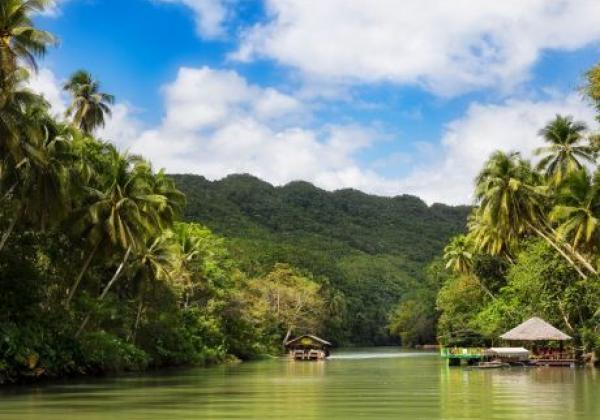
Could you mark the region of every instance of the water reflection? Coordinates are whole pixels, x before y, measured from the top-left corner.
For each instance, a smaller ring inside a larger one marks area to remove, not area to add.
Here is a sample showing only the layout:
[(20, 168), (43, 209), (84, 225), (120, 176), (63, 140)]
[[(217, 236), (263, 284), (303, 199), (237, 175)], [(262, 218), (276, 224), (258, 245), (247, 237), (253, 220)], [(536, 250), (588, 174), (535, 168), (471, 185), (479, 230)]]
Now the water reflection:
[(280, 359), (203, 369), (190, 369), (139, 376), (68, 382), (33, 388), (19, 387), (0, 391), (0, 418), (37, 420), (102, 419), (161, 419), (258, 418), (264, 419), (297, 418), (309, 419), (314, 418), (340, 419), (357, 418), (384, 419), (444, 418), (551, 419), (600, 418), (600, 379), (597, 370), (558, 368), (480, 370), (446, 367), (436, 354), (407, 352), (396, 349), (363, 349), (335, 353), (335, 357), (323, 362), (296, 362)]

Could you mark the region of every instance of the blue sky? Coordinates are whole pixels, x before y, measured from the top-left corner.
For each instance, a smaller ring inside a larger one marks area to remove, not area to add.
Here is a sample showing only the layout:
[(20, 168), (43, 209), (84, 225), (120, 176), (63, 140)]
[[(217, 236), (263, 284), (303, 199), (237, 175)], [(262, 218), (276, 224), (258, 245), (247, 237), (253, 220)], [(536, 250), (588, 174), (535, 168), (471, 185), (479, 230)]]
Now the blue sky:
[(62, 0), (53, 13), (36, 17), (38, 25), (58, 35), (60, 42), (41, 63), (42, 70), (31, 85), (44, 93), (60, 113), (68, 99), (59, 90), (61, 82), (75, 69), (87, 68), (102, 82), (103, 89), (118, 96), (114, 117), (98, 135), (127, 149), (141, 153), (171, 172), (193, 172), (216, 180), (230, 173), (250, 172), (277, 185), (303, 178), (327, 189), (352, 187), (383, 195), (417, 194), (429, 202), (469, 203), (472, 178), (489, 153), (496, 149), (517, 149), (528, 155), (540, 142), (535, 132), (556, 113), (568, 113), (593, 125), (593, 112), (577, 92), (585, 70), (599, 61), (600, 2), (589, 0), (509, 0), (498, 5), (472, 0), (458, 0), (452, 3), (435, 0), (378, 1), (242, 0)]

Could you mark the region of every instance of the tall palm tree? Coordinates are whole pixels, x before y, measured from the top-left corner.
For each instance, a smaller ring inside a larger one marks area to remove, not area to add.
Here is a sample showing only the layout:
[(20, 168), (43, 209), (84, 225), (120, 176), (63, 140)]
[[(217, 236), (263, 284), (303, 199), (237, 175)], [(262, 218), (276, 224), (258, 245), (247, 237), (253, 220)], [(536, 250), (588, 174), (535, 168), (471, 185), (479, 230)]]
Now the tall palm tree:
[(37, 69), (36, 58), (45, 55), (48, 46), (55, 44), (56, 40), (51, 33), (34, 28), (31, 18), (31, 14), (45, 10), (53, 2), (49, 0), (2, 0), (0, 7), (0, 71), (3, 82), (7, 81), (6, 77), (17, 69), (17, 59), (23, 60), (33, 68)]
[(574, 248), (583, 248), (589, 250), (597, 247), (599, 238), (600, 226), (600, 185), (600, 172), (596, 172), (593, 179), (584, 169), (572, 174), (566, 179), (564, 185), (557, 191), (557, 199), (558, 203), (553, 209), (550, 214), (551, 221), (561, 223), (557, 229), (559, 236), (570, 240)]
[(558, 115), (551, 121), (540, 131), (540, 135), (550, 145), (536, 149), (535, 153), (543, 156), (538, 164), (538, 168), (544, 171), (547, 177), (553, 185), (558, 185), (571, 173), (582, 169), (584, 162), (591, 163), (595, 162), (595, 156), (594, 149), (591, 145), (584, 143), (584, 133), (587, 129), (586, 123), (575, 121), (569, 116), (565, 117)]
[(129, 337), (134, 342), (143, 311), (145, 291), (148, 285), (156, 281), (167, 281), (171, 280), (173, 276), (180, 272), (182, 261), (182, 257), (181, 250), (175, 238), (174, 234), (170, 231), (165, 231), (157, 237), (148, 239), (145, 247), (138, 254), (133, 264), (139, 282), (138, 303), (138, 307), (135, 322)]
[(583, 279), (587, 277), (573, 259), (573, 253), (566, 249), (554, 240), (552, 232), (548, 231), (544, 210), (544, 191), (540, 184), (539, 176), (533, 171), (529, 163), (523, 160), (518, 153), (512, 153), (494, 152), (476, 179), (476, 199), (479, 206), (477, 217), (494, 229), (507, 240), (529, 233), (534, 234), (542, 238), (560, 254), (578, 273)]
[(513, 260), (514, 251), (518, 243), (518, 237), (511, 236), (510, 232), (503, 234), (499, 229), (492, 226), (477, 215), (477, 211), (475, 211), (468, 217), (468, 228), (469, 230), (468, 237), (474, 248), (479, 252), (491, 255), (498, 256), (505, 258), (512, 264)]
[(72, 105), (66, 110), (66, 115), (73, 118), (73, 123), (85, 133), (90, 135), (96, 128), (104, 126), (106, 117), (111, 115), (111, 107), (115, 99), (113, 95), (101, 92), (99, 82), (92, 77), (91, 74), (84, 70), (77, 70), (65, 84), (63, 88), (71, 94), (72, 98)]
[(470, 273), (473, 266), (473, 255), (472, 244), (465, 235), (459, 235), (454, 237), (448, 245), (444, 249), (443, 259), (446, 263), (446, 268), (458, 273), (465, 274)]
[(52, 224), (60, 221), (65, 217), (70, 206), (70, 197), (68, 193), (70, 181), (70, 168), (72, 160), (69, 141), (65, 134), (64, 127), (54, 122), (48, 115), (48, 104), (41, 101), (24, 108), (21, 117), (21, 124), (18, 134), (19, 140), (13, 150), (8, 152), (3, 161), (3, 172), (0, 180), (3, 185), (11, 185), (5, 195), (11, 198), (10, 203), (12, 207), (11, 221), (0, 240), (0, 250), (3, 249), (17, 222), (23, 222), (34, 229), (44, 231)]
[(146, 180), (143, 172), (139, 170), (139, 166), (145, 164), (138, 156), (122, 155), (112, 145), (108, 149), (111, 154), (110, 167), (102, 169), (109, 171), (102, 174), (105, 184), (96, 188), (91, 187), (87, 188), (87, 199), (82, 203), (82, 207), (75, 214), (74, 230), (80, 235), (85, 238), (88, 244), (88, 253), (84, 260), (82, 268), (77, 276), (65, 302), (65, 306), (68, 307), (83, 277), (87, 271), (96, 253), (103, 247), (109, 247), (124, 251), (123, 260), (109, 284), (114, 283), (118, 278), (132, 251), (136, 248), (141, 248), (148, 233), (156, 229), (149, 219), (155, 216), (147, 214), (153, 210), (148, 204), (147, 196), (151, 195), (150, 186)]
[(40, 96), (33, 93), (29, 90), (22, 87), (27, 78), (27, 72), (23, 70), (14, 73), (10, 76), (13, 89), (5, 89), (0, 87), (0, 139), (0, 156), (3, 167), (2, 174), (8, 174), (10, 165), (16, 166), (24, 159), (33, 157), (36, 149), (35, 144), (36, 139), (30, 136), (25, 135), (27, 128), (26, 114), (31, 110), (47, 107), (46, 101)]

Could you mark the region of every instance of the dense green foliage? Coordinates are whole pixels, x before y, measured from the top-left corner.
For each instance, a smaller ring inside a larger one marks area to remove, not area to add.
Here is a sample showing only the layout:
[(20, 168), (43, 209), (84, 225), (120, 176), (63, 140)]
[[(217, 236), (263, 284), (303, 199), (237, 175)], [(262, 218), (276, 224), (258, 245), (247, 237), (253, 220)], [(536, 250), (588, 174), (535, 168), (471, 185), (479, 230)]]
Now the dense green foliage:
[[(438, 324), (438, 332), (442, 338), (453, 337), (460, 331), (470, 331), (490, 339), (532, 316), (541, 317), (572, 335), (576, 348), (589, 353), (600, 352), (600, 279), (598, 271), (600, 259), (600, 171), (597, 160), (600, 152), (597, 134), (589, 132), (586, 124), (558, 115), (539, 132), (546, 145), (536, 150), (541, 159), (536, 167), (516, 153), (495, 152), (487, 161), (477, 178), (475, 187), (476, 205), (470, 216), (468, 234), (454, 237), (443, 251), (449, 277), (444, 281), (437, 298), (437, 307), (441, 313)], [(598, 66), (587, 74), (588, 84), (585, 90), (591, 100), (598, 104)]]
[[(429, 206), (414, 196), (401, 196), (390, 198), (374, 196), (353, 190), (324, 191), (306, 182), (293, 182), (281, 187), (275, 187), (250, 175), (234, 175), (212, 182), (198, 175), (173, 175), (176, 185), (186, 194), (188, 201), (184, 215), (188, 221), (200, 221), (227, 238), (228, 247), (246, 272), (262, 276), (278, 263), (287, 263), (313, 273), (318, 281), (327, 286), (330, 299), (337, 307), (334, 318), (328, 318), (324, 333), (338, 344), (387, 344), (398, 341), (388, 331), (388, 317), (399, 302), (409, 298), (425, 304), (428, 316), (434, 312), (435, 289), (429, 287), (424, 268), (440, 252), (446, 240), (464, 229), (468, 207), (452, 207), (439, 204)], [(427, 317), (425, 331), (416, 342), (429, 341), (434, 334), (431, 325), (434, 319)]]
[[(246, 358), (279, 351), (282, 340), (294, 332), (318, 329), (324, 318), (330, 318), (329, 290), (309, 273), (282, 264), (262, 273), (244, 273), (221, 239), (201, 224), (178, 222), (186, 198), (162, 171), (156, 172), (144, 158), (119, 152), (113, 145), (94, 139), (93, 131), (104, 124), (114, 97), (100, 91), (99, 84), (86, 71), (77, 71), (64, 86), (74, 100), (63, 119), (52, 116), (49, 104), (40, 96), (28, 90), (26, 83), (38, 57), (54, 42), (54, 37), (31, 26), (30, 13), (42, 11), (49, 2), (41, 0), (6, 0), (0, 10), (0, 27), (5, 28), (0, 43), (0, 294), (0, 383), (77, 374), (90, 374), (155, 367), (220, 362), (231, 356)], [(20, 62), (29, 62), (30, 68), (19, 67)]]

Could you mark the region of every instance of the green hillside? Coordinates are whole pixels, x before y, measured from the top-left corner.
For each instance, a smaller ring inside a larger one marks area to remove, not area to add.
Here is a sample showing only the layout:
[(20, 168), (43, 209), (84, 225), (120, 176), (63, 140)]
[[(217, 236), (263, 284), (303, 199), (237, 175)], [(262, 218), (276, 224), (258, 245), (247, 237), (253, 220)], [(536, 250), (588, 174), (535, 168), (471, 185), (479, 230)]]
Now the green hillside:
[(278, 262), (285, 262), (309, 271), (327, 281), (338, 294), (331, 299), (339, 304), (339, 318), (326, 327), (328, 336), (340, 342), (351, 342), (355, 344), (385, 344), (391, 342), (386, 330), (388, 314), (403, 296), (424, 287), (424, 268), (438, 255), (450, 237), (464, 230), (469, 208), (465, 206), (453, 207), (440, 204), (429, 206), (415, 196), (380, 197), (349, 189), (330, 192), (318, 188), (307, 182), (293, 182), (282, 187), (275, 187), (250, 175), (232, 175), (215, 182), (193, 175), (173, 175), (177, 185), (187, 196), (186, 220), (203, 223), (217, 233), (228, 238), (229, 247), (245, 272), (261, 275)]

